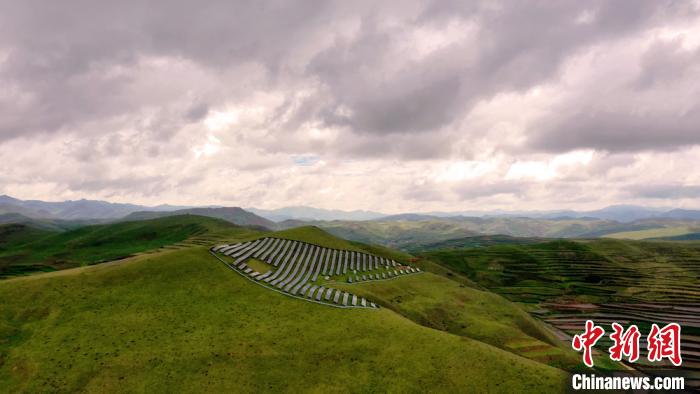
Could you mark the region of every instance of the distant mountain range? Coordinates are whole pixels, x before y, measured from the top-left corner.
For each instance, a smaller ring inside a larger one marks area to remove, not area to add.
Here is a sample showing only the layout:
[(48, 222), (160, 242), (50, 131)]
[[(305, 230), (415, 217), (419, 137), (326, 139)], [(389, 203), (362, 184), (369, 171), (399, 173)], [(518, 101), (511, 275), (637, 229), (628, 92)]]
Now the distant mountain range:
[(253, 226), (274, 229), (276, 223), (237, 207), (192, 207), (165, 205), (160, 205), (152, 207), (132, 204), (114, 203), (96, 200), (84, 200), (57, 202), (47, 202), (36, 200), (20, 200), (3, 194), (0, 198), (0, 224), (11, 223), (27, 224), (37, 228), (56, 230), (72, 229), (77, 226), (129, 220), (144, 220), (177, 215), (198, 215), (222, 219), (241, 226)]
[(568, 210), (534, 211), (457, 211), (451, 212), (441, 211), (422, 213), (405, 213), (390, 215), (372, 211), (352, 211), (330, 210), (301, 206), (267, 210), (252, 208), (245, 209), (274, 222), (282, 222), (290, 220), (299, 221), (364, 221), (368, 220), (391, 221), (418, 221), (451, 218), (482, 218), (515, 217), (554, 220), (576, 219), (609, 220), (627, 223), (645, 219), (677, 219), (700, 220), (700, 210), (674, 209), (647, 207), (631, 205), (614, 205), (597, 210), (584, 211)]
[(467, 218), (528, 218), (542, 220), (601, 220), (628, 223), (650, 219), (700, 220), (700, 210), (676, 209), (669, 209), (628, 205), (616, 205), (597, 210), (586, 211), (566, 210), (536, 211), (472, 211), (409, 213), (390, 215), (372, 211), (357, 210), (353, 211), (331, 210), (302, 206), (298, 206), (267, 210), (265, 209), (209, 206), (205, 207), (177, 206), (169, 205), (147, 206), (123, 203), (115, 203), (97, 200), (80, 200), (57, 202), (48, 202), (37, 200), (21, 200), (3, 194), (0, 198), (0, 215), (4, 215), (5, 221), (9, 221), (12, 215), (20, 215), (25, 218), (60, 221), (112, 221), (124, 219), (137, 219), (143, 217), (157, 217), (176, 214), (200, 214), (230, 221), (240, 225), (251, 225), (275, 228), (275, 222), (287, 227), (289, 222), (370, 221), (380, 221), (385, 222), (441, 220), (446, 221), (463, 220)]
[(39, 219), (55, 219), (66, 220), (89, 219), (116, 219), (121, 218), (133, 212), (148, 210), (149, 211), (169, 211), (186, 208), (178, 206), (162, 205), (151, 207), (133, 204), (115, 203), (97, 200), (72, 200), (60, 202), (48, 202), (37, 200), (21, 200), (5, 195), (0, 195), (0, 214), (7, 213), (17, 213), (30, 218)]
[(281, 222), (287, 220), (299, 220), (312, 221), (321, 220), (325, 221), (336, 220), (347, 220), (351, 221), (364, 220), (371, 220), (387, 216), (388, 215), (376, 212), (359, 210), (352, 211), (334, 210), (329, 210), (303, 206), (295, 206), (269, 210), (250, 208), (245, 209), (265, 218), (277, 222)]

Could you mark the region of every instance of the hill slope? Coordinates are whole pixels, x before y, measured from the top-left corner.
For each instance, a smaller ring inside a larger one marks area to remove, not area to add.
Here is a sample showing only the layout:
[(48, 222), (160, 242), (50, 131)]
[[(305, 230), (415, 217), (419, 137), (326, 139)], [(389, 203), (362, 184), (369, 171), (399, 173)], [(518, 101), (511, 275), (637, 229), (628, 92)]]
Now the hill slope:
[[(514, 244), (427, 252), (423, 256), (464, 274), (477, 283), (516, 302), (526, 303), (533, 314), (569, 334), (579, 333), (589, 318), (607, 329), (612, 322), (636, 323), (642, 332), (648, 331), (652, 323), (661, 325), (673, 322), (682, 325), (684, 339), (681, 345), (684, 363), (680, 368), (650, 364), (645, 360), (647, 348), (642, 340), (640, 361), (634, 367), (650, 374), (681, 376), (686, 377), (686, 387), (700, 389), (700, 354), (696, 351), (700, 346), (700, 320), (698, 316), (700, 300), (700, 288), (697, 281), (700, 276), (700, 242), (672, 242), (602, 239), (582, 241), (561, 240), (528, 244)], [(603, 350), (612, 342), (608, 338), (600, 341), (596, 348)]]
[(125, 261), (15, 279), (0, 282), (0, 299), (14, 301), (0, 310), (0, 329), (7, 340), (0, 343), (0, 383), (10, 392), (60, 391), (65, 392), (159, 391), (164, 392), (198, 391), (220, 392), (243, 391), (432, 391), (456, 392), (468, 387), (476, 391), (512, 392), (515, 386), (521, 392), (561, 392), (567, 385), (567, 375), (561, 371), (465, 337), (423, 327), (387, 309), (373, 310), (344, 310), (291, 299), (250, 283), (212, 258), (203, 246), (135, 257)]
[(191, 215), (169, 217), (145, 221), (117, 223), (82, 227), (74, 230), (56, 233), (34, 231), (29, 235), (29, 227), (19, 227), (7, 228), (4, 237), (12, 237), (0, 251), (0, 277), (23, 274), (38, 271), (49, 271), (68, 268), (121, 258), (140, 252), (183, 241), (191, 237), (214, 231), (251, 232), (223, 221), (215, 219)]
[(274, 229), (276, 224), (273, 222), (237, 207), (227, 207), (223, 208), (194, 208), (178, 210), (166, 212), (159, 212), (149, 211), (135, 212), (126, 216), (123, 220), (127, 220), (131, 221), (138, 220), (145, 220), (170, 216), (187, 215), (196, 215), (219, 219), (241, 226), (256, 226), (268, 229)]

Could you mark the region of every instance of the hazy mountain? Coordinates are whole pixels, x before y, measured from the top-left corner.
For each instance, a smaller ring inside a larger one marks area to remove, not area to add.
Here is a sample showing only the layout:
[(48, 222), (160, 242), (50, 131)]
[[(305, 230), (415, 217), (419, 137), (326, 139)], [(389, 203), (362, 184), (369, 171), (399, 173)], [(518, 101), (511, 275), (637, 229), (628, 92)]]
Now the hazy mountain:
[[(413, 212), (390, 215), (377, 212), (360, 210), (350, 211), (321, 209), (305, 206), (296, 206), (270, 210), (246, 208), (247, 211), (273, 222), (283, 222), (287, 220), (304, 221), (365, 221), (370, 220), (393, 221), (418, 221), (443, 219), (456, 220), (484, 218), (524, 218), (554, 220), (607, 220), (625, 223), (646, 219), (664, 218), (686, 220), (700, 220), (700, 210), (676, 209), (669, 209), (628, 205), (614, 205), (597, 210), (587, 211), (565, 210), (535, 211), (476, 211), (430, 212), (425, 213)], [(14, 213), (34, 219), (77, 220), (92, 219), (115, 220), (136, 212), (167, 212), (191, 209), (214, 209), (222, 207), (213, 206), (199, 207), (160, 205), (152, 207), (125, 203), (114, 203), (97, 200), (72, 200), (60, 202), (49, 202), (37, 200), (21, 200), (5, 195), (0, 195), (0, 214)], [(270, 227), (270, 223), (257, 225)]]
[(269, 229), (273, 229), (277, 226), (274, 222), (242, 209), (238, 207), (222, 207), (220, 208), (191, 208), (172, 211), (161, 212), (153, 211), (143, 211), (131, 213), (123, 218), (124, 221), (137, 220), (146, 220), (169, 216), (180, 215), (197, 215), (221, 219), (235, 224), (241, 226), (252, 226), (263, 227)]
[(370, 220), (386, 216), (385, 214), (369, 211), (357, 210), (353, 211), (333, 210), (329, 210), (303, 206), (296, 206), (294, 207), (288, 207), (270, 210), (251, 208), (246, 208), (246, 210), (273, 221), (280, 222), (287, 220), (303, 220), (307, 221), (322, 220), (326, 221), (337, 220)]
[(410, 213), (406, 214), (402, 214), (392, 215), (374, 219), (376, 221), (414, 221), (437, 220), (442, 220), (440, 219), (447, 220), (452, 217), (440, 217), (431, 215), (421, 214), (417, 214)]
[[(662, 218), (644, 219), (631, 222), (586, 218), (558, 218), (554, 219), (500, 216), (496, 217), (441, 217), (410, 215), (389, 216), (386, 220), (380, 219), (368, 221), (321, 221), (307, 222), (303, 224), (313, 224), (337, 236), (355, 241), (378, 244), (407, 250), (418, 245), (427, 244), (480, 235), (506, 235), (516, 237), (543, 238), (595, 238), (621, 232), (656, 229), (693, 225), (700, 225), (700, 223), (684, 220)], [(300, 223), (294, 220), (277, 223), (280, 228), (298, 227)]]
[(103, 219), (87, 219), (67, 220), (44, 218), (33, 218), (17, 213), (0, 213), (0, 225), (9, 224), (19, 224), (38, 229), (57, 231), (62, 231), (76, 228), (88, 225), (105, 223), (109, 220)]
[(0, 213), (18, 213), (31, 218), (43, 218), (68, 220), (83, 219), (117, 219), (134, 212), (147, 210), (152, 211), (168, 211), (186, 208), (177, 206), (163, 205), (152, 207), (132, 204), (114, 203), (104, 201), (83, 199), (79, 200), (71, 200), (60, 202), (49, 202), (37, 200), (20, 200), (3, 194), (0, 198)]
[[(460, 216), (469, 217), (496, 217), (546, 219), (565, 219), (612, 220), (625, 223), (645, 219), (662, 218), (685, 219), (693, 220), (700, 219), (700, 211), (677, 209), (669, 210), (665, 208), (646, 207), (631, 205), (613, 205), (597, 210), (584, 211), (568, 210), (534, 211), (468, 211), (446, 212), (435, 212), (395, 215), (389, 216), (395, 220), (415, 220), (409, 215), (447, 218)], [(401, 219), (402, 216), (407, 219)]]
[(678, 219), (683, 219), (700, 220), (700, 210), (673, 209), (673, 210), (664, 213), (660, 216), (667, 218)]

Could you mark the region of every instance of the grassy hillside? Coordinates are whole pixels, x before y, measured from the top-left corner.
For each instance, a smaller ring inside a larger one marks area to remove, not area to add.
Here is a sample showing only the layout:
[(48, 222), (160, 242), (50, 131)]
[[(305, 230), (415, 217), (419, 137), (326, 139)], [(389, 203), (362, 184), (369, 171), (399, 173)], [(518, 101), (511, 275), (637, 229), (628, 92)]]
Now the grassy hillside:
[[(415, 250), (416, 245), (425, 245), (478, 236), (483, 234), (494, 235), (498, 234), (515, 237), (546, 238), (597, 237), (602, 235), (621, 231), (657, 228), (673, 224), (677, 226), (678, 221), (661, 221), (638, 223), (620, 223), (611, 221), (592, 219), (558, 219), (554, 220), (510, 217), (482, 218), (457, 217), (423, 220), (392, 220), (309, 222), (337, 236), (349, 240), (386, 246), (406, 250)], [(301, 223), (295, 221), (279, 223), (279, 226), (297, 226)]]
[[(643, 332), (648, 332), (651, 323), (664, 324), (673, 322), (681, 324), (684, 337), (682, 344), (684, 363), (681, 369), (647, 364), (642, 360), (634, 366), (648, 373), (685, 376), (687, 386), (700, 389), (700, 330), (700, 285), (700, 242), (660, 242), (602, 239), (582, 241), (562, 240), (532, 244), (497, 245), (480, 248), (469, 248), (426, 252), (423, 257), (440, 263), (467, 276), (473, 281), (514, 301), (525, 303), (532, 313), (568, 334), (580, 332), (587, 318), (605, 326), (613, 322), (638, 325)], [(608, 338), (596, 345), (603, 351), (610, 343)], [(645, 357), (646, 343), (642, 338), (642, 356)]]
[(125, 257), (137, 253), (177, 243), (192, 237), (201, 236), (211, 232), (224, 233), (255, 232), (237, 227), (221, 220), (194, 216), (176, 216), (147, 221), (125, 222), (102, 225), (88, 226), (66, 232), (54, 233), (36, 230), (21, 226), (7, 227), (1, 238), (0, 245), (4, 245), (0, 250), (0, 277), (19, 275), (39, 271), (50, 271), (92, 264)]
[(303, 226), (295, 228), (279, 231), (270, 234), (275, 237), (306, 242), (330, 248), (360, 251), (369, 253), (384, 257), (401, 261), (405, 261), (413, 257), (406, 253), (391, 249), (378, 245), (373, 245), (354, 241), (350, 241), (334, 236), (318, 227), (314, 226)]
[(700, 241), (700, 232), (693, 232), (691, 233), (686, 233), (681, 235), (661, 237), (655, 238), (651, 238), (648, 240), (654, 240), (677, 241)]
[(656, 228), (645, 230), (622, 232), (607, 234), (603, 237), (609, 238), (624, 239), (639, 240), (655, 238), (660, 238), (675, 237), (698, 232), (700, 230), (696, 227), (681, 226), (679, 227), (674, 227)]
[(496, 245), (529, 244), (537, 243), (546, 241), (546, 239), (540, 238), (532, 238), (516, 237), (498, 234), (496, 235), (483, 235), (459, 238), (436, 242), (417, 242), (406, 247), (406, 249), (412, 253), (429, 251), (434, 250), (441, 250), (484, 247)]
[(423, 327), (385, 308), (378, 310), (343, 310), (292, 299), (256, 286), (212, 258), (205, 247), (192, 246), (181, 250), (167, 250), (118, 262), (0, 281), (0, 300), (14, 300), (0, 308), (0, 391), (7, 392), (91, 392), (140, 391), (157, 392), (306, 391), (432, 391), (453, 392), (462, 390), (508, 392), (562, 392), (569, 381), (562, 371), (463, 336)]
[(22, 245), (54, 234), (56, 232), (32, 227), (22, 224), (6, 224), (4, 225), (0, 225), (0, 253), (6, 250), (16, 247), (18, 245)]
[(585, 241), (561, 240), (529, 244), (516, 244), (426, 252), (424, 257), (441, 263), (467, 276), (474, 281), (518, 301), (531, 302), (551, 301), (555, 295), (558, 299), (580, 302), (606, 302), (625, 301), (648, 302), (683, 302), (700, 301), (700, 292), (683, 289), (697, 289), (700, 270), (700, 243), (649, 242), (602, 239)]
[[(405, 220), (392, 220), (380, 219), (369, 221), (318, 221), (312, 222), (288, 221), (277, 224), (281, 228), (313, 225), (321, 228), (340, 238), (371, 244), (378, 244), (397, 249), (415, 251), (417, 247), (477, 237), (483, 235), (528, 238), (596, 238), (616, 233), (643, 230), (662, 231), (666, 228), (687, 227), (700, 227), (697, 221), (666, 219), (647, 219), (629, 223), (620, 223), (615, 221), (584, 218), (540, 219), (516, 217), (457, 217), (424, 219), (411, 217)], [(460, 247), (455, 245), (446, 247)]]
[[(478, 340), (530, 359), (570, 371), (584, 369), (580, 356), (573, 352), (567, 344), (563, 342), (530, 315), (512, 303), (493, 293), (470, 288), (459, 283), (427, 272), (425, 275), (413, 276), (389, 282), (370, 282), (340, 285), (339, 287), (376, 301), (381, 305), (391, 309), (425, 326)], [(620, 368), (610, 363), (604, 356), (596, 359), (598, 367), (614, 369)]]
[(271, 234), (274, 237), (299, 241), (310, 243), (329, 248), (338, 249), (342, 249), (358, 251), (362, 251), (361, 247), (357, 246), (352, 243), (341, 238), (336, 237), (314, 226), (304, 226), (275, 232)]
[(222, 207), (220, 208), (191, 208), (172, 211), (144, 211), (132, 213), (124, 217), (124, 220), (130, 221), (143, 220), (147, 220), (172, 216), (193, 215), (208, 217), (223, 220), (241, 226), (255, 226), (264, 229), (274, 229), (277, 225), (273, 222), (237, 207)]

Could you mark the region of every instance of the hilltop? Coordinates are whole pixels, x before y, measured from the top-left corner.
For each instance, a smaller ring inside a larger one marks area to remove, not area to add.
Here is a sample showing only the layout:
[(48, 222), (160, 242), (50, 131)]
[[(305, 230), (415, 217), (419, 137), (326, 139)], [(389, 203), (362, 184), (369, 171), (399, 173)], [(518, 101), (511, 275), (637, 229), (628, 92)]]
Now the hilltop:
[[(0, 343), (0, 380), (10, 391), (277, 391), (281, 390), (366, 391), (381, 389), (454, 391), (464, 387), (509, 392), (515, 387), (524, 392), (562, 391), (569, 382), (563, 368), (573, 368), (580, 358), (556, 341), (540, 324), (505, 299), (430, 273), (378, 283), (357, 285), (353, 290), (376, 298), (384, 308), (356, 310), (339, 309), (293, 299), (257, 286), (224, 266), (207, 251), (210, 246), (222, 241), (237, 242), (271, 236), (313, 242), (321, 246), (362, 250), (389, 257), (393, 252), (336, 238), (313, 226), (276, 233), (258, 232), (215, 221), (206, 241), (164, 249), (114, 262), (0, 281), (0, 298), (14, 301), (0, 312), (0, 330), (9, 341)], [(447, 307), (453, 312), (437, 316), (434, 312)], [(203, 223), (211, 218), (189, 217)], [(186, 216), (158, 220), (185, 220)]]
[(221, 234), (247, 232), (251, 230), (238, 227), (221, 220), (191, 215), (161, 218), (147, 221), (127, 222), (86, 226), (64, 232), (40, 230), (30, 226), (19, 224), (0, 225), (2, 237), (0, 244), (0, 277), (25, 274), (37, 271), (50, 271), (69, 268), (122, 258), (141, 252), (181, 242), (194, 237), (205, 237), (211, 233)]
[(163, 212), (145, 211), (132, 213), (123, 218), (123, 220), (131, 221), (138, 220), (145, 220), (170, 216), (191, 215), (195, 215), (202, 216), (224, 220), (231, 223), (242, 226), (257, 226), (263, 229), (274, 229), (277, 225), (273, 222), (237, 207), (222, 207), (220, 208), (192, 208)]

